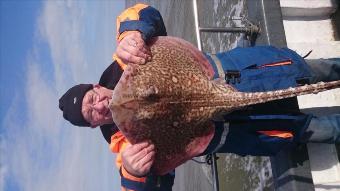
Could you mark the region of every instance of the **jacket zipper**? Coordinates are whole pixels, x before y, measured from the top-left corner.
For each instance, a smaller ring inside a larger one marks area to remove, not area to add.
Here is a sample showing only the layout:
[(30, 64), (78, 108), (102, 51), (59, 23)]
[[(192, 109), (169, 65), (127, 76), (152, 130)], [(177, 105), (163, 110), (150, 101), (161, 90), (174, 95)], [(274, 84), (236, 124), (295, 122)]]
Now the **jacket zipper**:
[(290, 60), (286, 60), (272, 63), (269, 64), (265, 64), (257, 67), (258, 69), (268, 67), (280, 66), (293, 64), (292, 63), (292, 60), (288, 59)]

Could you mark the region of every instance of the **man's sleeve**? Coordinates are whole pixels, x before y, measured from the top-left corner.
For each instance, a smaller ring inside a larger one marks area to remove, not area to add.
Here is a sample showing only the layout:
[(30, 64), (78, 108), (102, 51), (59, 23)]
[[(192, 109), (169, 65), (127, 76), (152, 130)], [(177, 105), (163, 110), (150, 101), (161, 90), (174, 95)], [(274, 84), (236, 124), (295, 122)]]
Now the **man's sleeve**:
[(150, 6), (143, 4), (136, 4), (136, 5), (127, 9), (120, 14), (117, 19), (117, 40), (119, 41), (127, 35), (129, 31), (138, 31), (142, 33), (142, 38), (146, 41), (153, 37), (158, 36), (166, 36), (167, 34), (162, 17), (158, 10)]
[(128, 173), (125, 169), (123, 165), (122, 165), (120, 169), (121, 180), (121, 184), (122, 190), (126, 190), (137, 191), (144, 191), (146, 187), (146, 177), (136, 177)]
[(122, 164), (121, 153), (125, 148), (128, 142), (124, 136), (119, 130), (118, 132), (111, 136), (110, 150), (114, 153), (117, 153), (116, 162), (116, 164), (119, 169), (120, 174), (121, 178), (121, 184), (122, 190), (135, 191), (139, 191), (154, 190), (159, 186), (163, 189), (167, 190), (171, 190), (173, 183), (175, 175), (174, 172), (167, 174), (169, 175), (157, 176), (150, 175), (143, 177), (136, 177), (132, 175), (127, 171), (126, 170)]
[(128, 142), (124, 135), (119, 131), (118, 132), (111, 136), (110, 149), (113, 153), (117, 153), (116, 160), (116, 164), (119, 170), (121, 178), (121, 184), (122, 190), (140, 191), (144, 190), (146, 181), (146, 177), (136, 177), (132, 175), (127, 172), (122, 164), (121, 154), (123, 150), (124, 150), (128, 143)]
[(141, 191), (158, 190), (171, 191), (174, 183), (175, 176), (175, 172), (174, 170), (171, 172), (167, 174), (161, 176), (149, 174), (147, 177), (140, 177), (142, 178), (135, 177), (131, 175), (125, 170), (123, 166), (122, 165), (120, 170), (121, 178), (121, 182), (122, 190)]

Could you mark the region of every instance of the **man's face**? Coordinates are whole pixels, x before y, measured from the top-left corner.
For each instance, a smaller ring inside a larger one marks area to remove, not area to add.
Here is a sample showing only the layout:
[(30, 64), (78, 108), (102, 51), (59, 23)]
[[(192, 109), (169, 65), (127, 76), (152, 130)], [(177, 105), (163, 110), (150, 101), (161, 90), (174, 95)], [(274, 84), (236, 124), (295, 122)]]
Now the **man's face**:
[(93, 128), (100, 125), (109, 124), (113, 122), (111, 112), (109, 108), (109, 103), (111, 99), (112, 94), (112, 90), (110, 90), (104, 87), (95, 84), (94, 88), (86, 93), (83, 99), (82, 106), (82, 114), (85, 120), (89, 122)]

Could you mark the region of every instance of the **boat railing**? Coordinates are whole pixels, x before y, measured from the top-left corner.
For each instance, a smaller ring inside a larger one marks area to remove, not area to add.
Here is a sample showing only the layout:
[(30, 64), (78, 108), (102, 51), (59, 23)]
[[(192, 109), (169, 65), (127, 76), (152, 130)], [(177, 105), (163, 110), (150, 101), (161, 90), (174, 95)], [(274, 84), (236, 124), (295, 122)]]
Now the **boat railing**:
[[(245, 26), (231, 27), (201, 27), (199, 23), (198, 11), (197, 6), (197, 0), (193, 0), (193, 8), (195, 24), (195, 28), (197, 40), (197, 46), (200, 51), (203, 51), (202, 47), (201, 34), (202, 32), (223, 33), (243, 33), (247, 36), (251, 43), (255, 41), (257, 36), (260, 32), (260, 28), (259, 25), (254, 24), (244, 17), (240, 18), (233, 18), (235, 19), (239, 19), (243, 21), (247, 24)], [(206, 161), (202, 163), (206, 163), (211, 166), (213, 191), (219, 191), (219, 182), (217, 165), (217, 161), (218, 157), (217, 157), (216, 153), (211, 153), (206, 156)], [(199, 161), (193, 160), (197, 162)]]

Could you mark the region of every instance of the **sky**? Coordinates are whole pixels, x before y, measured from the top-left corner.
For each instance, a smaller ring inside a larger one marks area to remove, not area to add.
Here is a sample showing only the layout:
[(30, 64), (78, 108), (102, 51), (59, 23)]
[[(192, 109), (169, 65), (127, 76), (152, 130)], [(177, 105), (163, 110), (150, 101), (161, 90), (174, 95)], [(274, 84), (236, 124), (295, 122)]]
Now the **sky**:
[(75, 127), (63, 119), (62, 114), (58, 107), (58, 100), (66, 90), (78, 83), (96, 83), (104, 69), (111, 63), (116, 44), (115, 39), (115, 18), (125, 8), (124, 0), (43, 0), (0, 0), (0, 110), (0, 191), (46, 191), (61, 190), (66, 191), (83, 190), (120, 190), (120, 181), (118, 171), (115, 165), (115, 158), (101, 134), (100, 129), (95, 129)]

